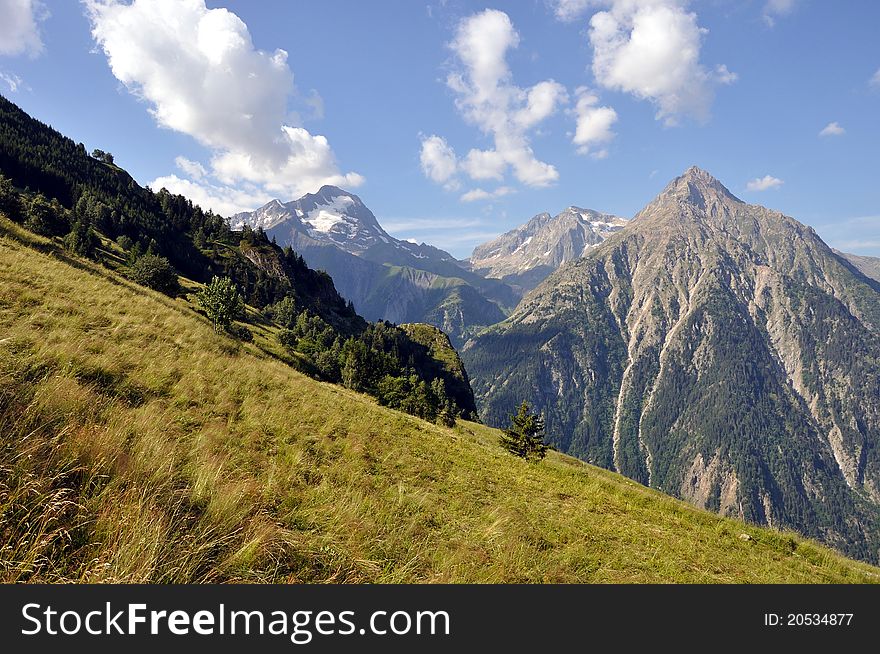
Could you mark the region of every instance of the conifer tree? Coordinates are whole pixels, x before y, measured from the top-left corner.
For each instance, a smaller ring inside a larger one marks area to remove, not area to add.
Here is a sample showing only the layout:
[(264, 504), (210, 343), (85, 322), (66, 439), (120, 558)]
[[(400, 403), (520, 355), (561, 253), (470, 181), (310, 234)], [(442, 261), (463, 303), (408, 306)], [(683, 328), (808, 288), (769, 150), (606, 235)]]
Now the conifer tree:
[(527, 402), (523, 400), (516, 414), (511, 415), (511, 425), (502, 431), (501, 443), (509, 452), (528, 460), (539, 460), (543, 459), (548, 448), (544, 441), (545, 436), (544, 429), (544, 420), (542, 415), (532, 412)]

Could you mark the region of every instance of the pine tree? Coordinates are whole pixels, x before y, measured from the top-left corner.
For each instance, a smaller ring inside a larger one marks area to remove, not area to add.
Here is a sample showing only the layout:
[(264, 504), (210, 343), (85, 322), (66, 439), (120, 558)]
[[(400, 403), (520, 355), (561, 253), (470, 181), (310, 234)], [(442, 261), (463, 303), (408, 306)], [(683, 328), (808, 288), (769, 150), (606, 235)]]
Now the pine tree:
[(548, 447), (544, 442), (544, 421), (543, 416), (532, 412), (527, 402), (523, 401), (516, 414), (511, 415), (511, 426), (503, 430), (500, 442), (509, 452), (528, 460), (540, 460), (544, 458)]

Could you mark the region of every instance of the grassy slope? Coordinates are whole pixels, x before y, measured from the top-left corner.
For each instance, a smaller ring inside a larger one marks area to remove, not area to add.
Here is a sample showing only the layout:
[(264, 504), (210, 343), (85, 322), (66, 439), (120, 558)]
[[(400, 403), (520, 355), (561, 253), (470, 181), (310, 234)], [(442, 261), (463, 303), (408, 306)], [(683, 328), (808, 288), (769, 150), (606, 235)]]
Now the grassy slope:
[(217, 335), (183, 300), (173, 300), (136, 286), (99, 267), (81, 262), (74, 266), (27, 246), (45, 242), (0, 219), (0, 580), (168, 582), (208, 581), (461, 582), (845, 582), (880, 581), (879, 570), (845, 559), (810, 541), (720, 518), (640, 486), (619, 476), (554, 453), (540, 465), (528, 464), (501, 451), (495, 430), (467, 422), (448, 430), (378, 406), (368, 397), (309, 379), (258, 349)]

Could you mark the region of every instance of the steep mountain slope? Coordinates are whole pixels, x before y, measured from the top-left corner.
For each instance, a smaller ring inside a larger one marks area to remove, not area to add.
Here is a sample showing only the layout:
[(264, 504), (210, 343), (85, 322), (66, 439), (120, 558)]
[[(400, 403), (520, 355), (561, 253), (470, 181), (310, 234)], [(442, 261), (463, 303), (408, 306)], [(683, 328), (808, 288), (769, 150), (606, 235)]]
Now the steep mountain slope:
[(463, 354), (486, 421), (498, 425), (522, 398), (545, 410), (552, 443), (567, 452), (713, 510), (765, 524), (795, 528), (854, 555), (876, 562), (880, 540), (880, 307), (880, 285), (856, 272), (821, 241), (813, 230), (780, 213), (740, 201), (706, 172), (693, 168), (675, 180), (624, 229), (579, 261), (559, 269), (522, 302), (512, 317), (469, 343)]
[(834, 250), (836, 254), (845, 259), (866, 276), (876, 281), (880, 282), (880, 258), (846, 253)]
[(310, 266), (328, 271), (343, 296), (352, 301), (359, 313), (372, 320), (387, 320), (393, 322), (428, 322), (446, 330), (456, 345), (461, 345), (468, 336), (481, 328), (503, 319), (520, 299), (517, 293), (501, 280), (487, 279), (466, 269), (449, 253), (425, 244), (415, 244), (392, 237), (383, 230), (373, 214), (357, 196), (332, 186), (324, 186), (318, 192), (285, 204), (276, 200), (254, 211), (234, 215), (229, 222), (234, 227), (249, 226), (263, 229), (282, 246), (289, 246), (302, 255)]
[[(183, 301), (144, 289), (96, 263), (42, 253), (52, 243), (0, 220), (0, 552), (0, 580), (7, 582), (758, 582), (878, 582), (880, 570), (841, 557), (816, 544), (788, 534), (753, 527), (706, 513), (620, 477), (554, 453), (540, 465), (529, 464), (502, 451), (496, 431), (470, 422), (447, 429), (379, 406), (369, 397), (306, 377), (251, 345), (218, 334)], [(435, 332), (419, 333), (441, 358), (449, 353)]]
[(592, 210), (570, 207), (553, 218), (547, 213), (538, 214), (525, 224), (475, 248), (468, 262), (473, 270), (488, 277), (501, 279), (526, 291), (535, 287), (554, 270), (564, 263), (573, 261), (585, 255), (587, 251), (624, 227), (627, 223), (624, 219)]
[[(148, 280), (157, 270), (164, 270), (162, 288), (172, 296), (195, 290), (216, 276), (228, 278), (243, 301), (250, 305), (244, 323), (227, 325), (241, 339), (256, 338), (263, 350), (316, 377), (384, 398), (379, 387), (386, 377), (397, 378), (406, 390), (395, 394), (396, 399), (406, 398), (405, 407), (423, 417), (472, 417), (477, 409), (465, 375), (452, 372), (432, 358), (427, 347), (411, 340), (403, 330), (383, 323), (368, 324), (339, 294), (327, 273), (309, 268), (299, 254), (271, 243), (263, 233), (247, 229), (232, 232), (225, 220), (162, 188), (157, 194), (138, 185), (122, 168), (87, 155), (87, 150), (0, 97), (0, 211), (28, 230), (48, 236), (53, 254), (71, 259), (76, 253), (155, 289), (160, 287)], [(142, 265), (147, 271), (146, 277), (134, 273)], [(177, 274), (187, 277), (182, 289)]]

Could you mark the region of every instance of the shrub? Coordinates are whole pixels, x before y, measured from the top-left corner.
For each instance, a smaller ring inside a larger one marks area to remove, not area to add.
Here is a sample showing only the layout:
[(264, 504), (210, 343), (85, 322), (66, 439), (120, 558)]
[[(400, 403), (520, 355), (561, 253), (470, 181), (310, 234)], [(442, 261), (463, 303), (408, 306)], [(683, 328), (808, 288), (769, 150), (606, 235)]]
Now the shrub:
[(205, 311), (208, 317), (212, 322), (215, 332), (219, 332), (223, 330), (228, 330), (233, 320), (243, 312), (244, 304), (232, 280), (225, 277), (214, 276), (211, 282), (198, 293), (196, 298), (198, 303)]
[(244, 342), (253, 342), (253, 333), (245, 326), (232, 323), (226, 330), (230, 335)]
[(64, 247), (69, 251), (85, 257), (91, 256), (100, 242), (98, 238), (88, 223), (79, 220), (75, 222), (71, 231), (64, 239)]
[(278, 332), (277, 337), (280, 343), (287, 348), (294, 349), (296, 348), (298, 339), (296, 334), (293, 330), (287, 329), (283, 329)]
[(24, 226), (31, 231), (44, 236), (51, 236), (64, 234), (67, 230), (67, 223), (63, 209), (57, 201), (50, 202), (41, 194), (36, 194), (28, 204), (26, 212)]
[(119, 236), (116, 240), (116, 242), (123, 250), (128, 251), (133, 247), (134, 243), (132, 239), (124, 234)]
[(167, 259), (157, 255), (148, 254), (136, 259), (130, 268), (130, 278), (137, 283), (170, 295), (176, 294), (179, 290), (179, 283), (176, 271)]
[(0, 211), (6, 214), (8, 218), (16, 222), (22, 220), (22, 205), (20, 196), (10, 179), (0, 174)]

